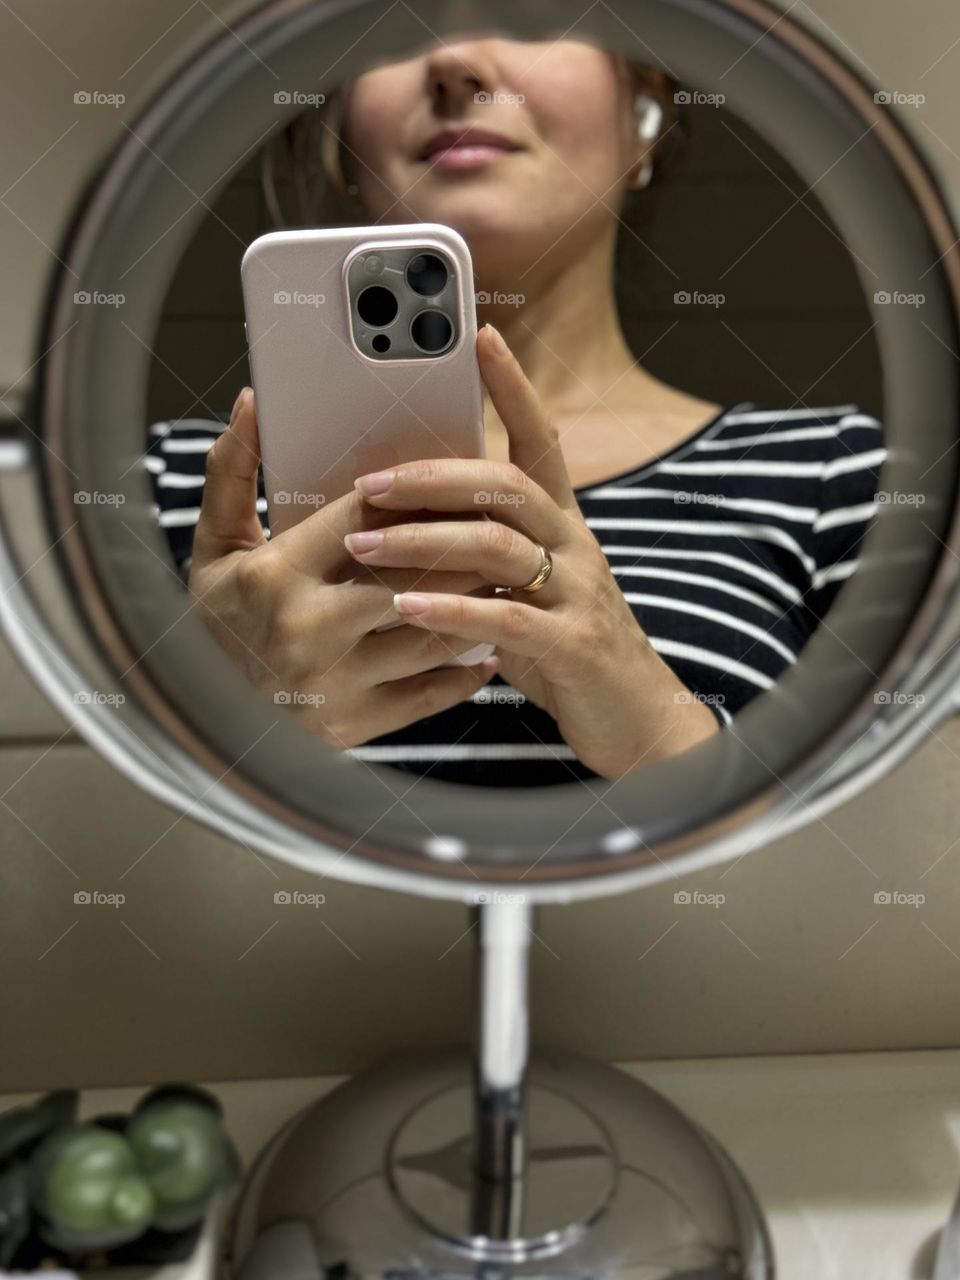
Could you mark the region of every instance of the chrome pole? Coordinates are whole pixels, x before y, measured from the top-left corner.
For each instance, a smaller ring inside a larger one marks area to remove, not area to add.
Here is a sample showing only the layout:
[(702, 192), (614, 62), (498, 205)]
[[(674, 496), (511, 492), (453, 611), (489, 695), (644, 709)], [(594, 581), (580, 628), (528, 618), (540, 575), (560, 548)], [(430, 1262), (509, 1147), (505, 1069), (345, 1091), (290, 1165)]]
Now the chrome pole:
[(529, 1043), (529, 955), (533, 909), (522, 895), (488, 894), (475, 912), (477, 1000), (477, 1018), (474, 1066), (474, 1168), (473, 1235), (504, 1241), (522, 1235), (524, 1173), (526, 1160), (525, 1141), (526, 1085)]

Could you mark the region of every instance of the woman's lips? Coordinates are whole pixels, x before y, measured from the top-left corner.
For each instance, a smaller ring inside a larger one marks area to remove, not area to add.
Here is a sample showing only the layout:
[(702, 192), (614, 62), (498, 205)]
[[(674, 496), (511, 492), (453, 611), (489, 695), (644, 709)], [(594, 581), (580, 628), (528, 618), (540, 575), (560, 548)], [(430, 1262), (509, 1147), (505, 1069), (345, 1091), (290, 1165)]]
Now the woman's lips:
[(485, 143), (454, 144), (435, 152), (427, 160), (429, 167), (445, 171), (466, 171), (480, 169), (511, 153), (512, 148)]
[(446, 171), (468, 171), (482, 168), (520, 148), (507, 138), (485, 130), (472, 129), (461, 132), (449, 131), (438, 133), (429, 141), (418, 158), (431, 167)]

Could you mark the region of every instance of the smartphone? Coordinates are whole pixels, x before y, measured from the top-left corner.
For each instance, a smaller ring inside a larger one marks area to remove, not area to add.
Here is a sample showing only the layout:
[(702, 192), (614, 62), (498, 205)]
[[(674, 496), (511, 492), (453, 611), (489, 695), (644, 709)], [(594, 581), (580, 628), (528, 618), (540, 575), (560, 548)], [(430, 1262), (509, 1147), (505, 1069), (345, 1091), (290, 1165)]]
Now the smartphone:
[[(358, 475), (423, 458), (483, 456), (483, 391), (475, 354), (476, 323), (472, 264), (467, 244), (455, 230), (438, 223), (326, 228), (270, 232), (253, 241), (242, 256), (241, 274), (251, 375), (256, 398), (264, 480), (272, 537), (350, 491)], [(472, 665), (493, 652), (493, 645), (482, 645), (461, 656), (458, 663)]]

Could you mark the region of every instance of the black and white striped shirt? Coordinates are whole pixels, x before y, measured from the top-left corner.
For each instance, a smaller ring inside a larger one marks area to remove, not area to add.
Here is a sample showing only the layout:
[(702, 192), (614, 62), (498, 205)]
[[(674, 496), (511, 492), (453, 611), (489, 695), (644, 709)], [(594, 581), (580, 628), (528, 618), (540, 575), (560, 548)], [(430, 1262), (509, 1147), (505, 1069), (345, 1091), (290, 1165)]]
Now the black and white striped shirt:
[[(743, 402), (725, 410), (686, 441), (636, 470), (576, 490), (578, 501), (633, 612), (654, 648), (692, 693), (708, 705), (723, 725), (793, 663), (857, 564), (859, 545), (875, 512), (879, 468), (886, 454), (881, 423), (852, 405), (767, 411)], [(540, 785), (593, 776), (561, 738), (556, 722), (497, 676), (467, 702), (353, 749), (351, 755), (446, 780), (491, 785)], [(186, 564), (199, 511), (206, 454), (224, 424), (190, 419), (152, 425), (146, 462), (154, 482), (158, 516), (179, 566)], [(268, 520), (261, 474), (258, 507), (265, 529)]]

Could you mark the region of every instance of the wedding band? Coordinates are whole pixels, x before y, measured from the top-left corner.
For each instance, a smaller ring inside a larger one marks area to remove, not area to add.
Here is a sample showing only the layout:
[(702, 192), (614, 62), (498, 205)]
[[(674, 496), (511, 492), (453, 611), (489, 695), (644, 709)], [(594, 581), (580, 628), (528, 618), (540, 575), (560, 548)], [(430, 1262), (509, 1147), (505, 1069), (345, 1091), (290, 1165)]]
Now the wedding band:
[(528, 583), (516, 589), (531, 592), (538, 591), (550, 578), (553, 568), (553, 561), (550, 551), (541, 544), (537, 544), (541, 559), (540, 567), (534, 578)]

